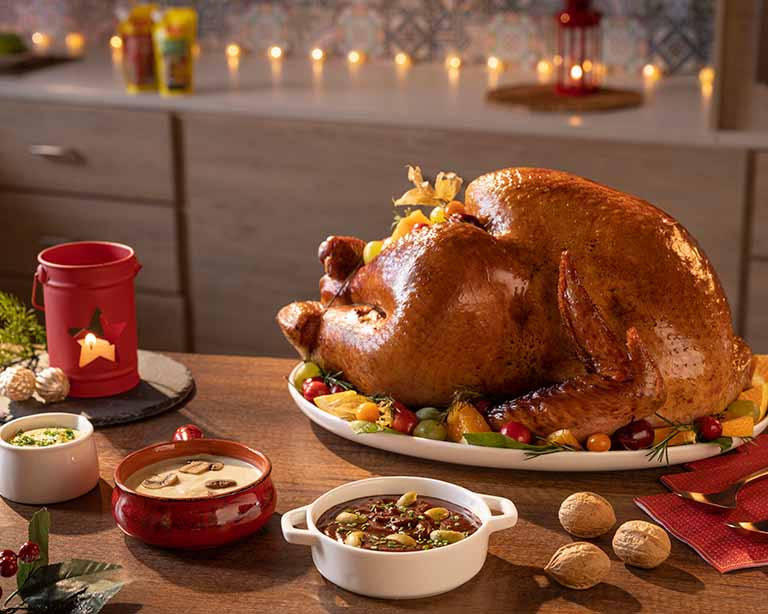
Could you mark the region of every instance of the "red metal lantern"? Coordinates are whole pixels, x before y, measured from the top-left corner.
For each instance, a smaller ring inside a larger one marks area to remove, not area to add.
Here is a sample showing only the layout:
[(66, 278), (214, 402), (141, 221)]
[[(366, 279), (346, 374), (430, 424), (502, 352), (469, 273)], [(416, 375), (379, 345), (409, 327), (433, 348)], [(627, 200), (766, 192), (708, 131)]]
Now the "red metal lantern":
[(568, 0), (563, 11), (556, 13), (555, 17), (557, 24), (557, 52), (555, 56), (556, 80), (556, 92), (567, 95), (584, 95), (596, 92), (599, 88), (602, 74), (601, 51), (601, 13), (592, 9), (590, 0)]
[[(100, 397), (116, 395), (134, 387), (139, 383), (135, 305), (134, 278), (141, 266), (136, 259), (132, 248), (121, 244), (104, 242), (78, 242), (58, 245), (42, 251), (38, 256), (39, 264), (33, 281), (32, 302), (37, 309), (45, 311), (47, 341), (50, 364), (63, 370), (70, 379), (70, 397)], [(36, 293), (38, 283), (43, 286), (44, 306), (38, 304)]]

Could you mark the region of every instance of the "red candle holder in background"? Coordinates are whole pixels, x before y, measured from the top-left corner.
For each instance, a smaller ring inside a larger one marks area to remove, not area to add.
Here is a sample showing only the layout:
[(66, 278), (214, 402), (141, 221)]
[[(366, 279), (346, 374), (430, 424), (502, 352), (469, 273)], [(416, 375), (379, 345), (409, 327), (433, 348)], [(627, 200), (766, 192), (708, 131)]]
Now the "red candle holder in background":
[[(54, 246), (40, 252), (32, 290), (32, 305), (45, 312), (47, 346), (50, 364), (63, 370), (70, 379), (70, 397), (102, 397), (115, 395), (131, 389), (139, 384), (134, 279), (141, 267), (136, 258), (133, 249), (125, 245), (105, 242), (77, 242)], [(37, 304), (37, 284), (43, 287), (44, 305)]]
[(555, 14), (557, 34), (557, 49), (555, 57), (556, 80), (555, 91), (565, 95), (588, 95), (598, 91), (602, 77), (601, 44), (601, 13), (592, 9), (590, 0), (567, 0), (564, 10)]

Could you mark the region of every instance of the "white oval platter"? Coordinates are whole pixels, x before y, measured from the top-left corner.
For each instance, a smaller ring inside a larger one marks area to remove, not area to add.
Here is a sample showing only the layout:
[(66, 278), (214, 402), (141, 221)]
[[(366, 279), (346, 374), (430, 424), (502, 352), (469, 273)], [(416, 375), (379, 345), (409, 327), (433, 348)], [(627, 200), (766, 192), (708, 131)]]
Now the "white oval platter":
[[(648, 450), (595, 452), (560, 452), (530, 458), (521, 450), (485, 447), (384, 433), (364, 434), (355, 434), (347, 421), (322, 411), (313, 403), (304, 399), (291, 383), (298, 364), (291, 374), (288, 384), (289, 393), (300, 410), (313, 422), (322, 428), (348, 440), (382, 450), (430, 460), (481, 467), (541, 471), (578, 472), (589, 471), (616, 471), (654, 468), (667, 465), (666, 459), (660, 461), (648, 459)], [(699, 443), (669, 448), (669, 465), (683, 464), (721, 454), (719, 445)], [(768, 424), (768, 415), (754, 427), (754, 436), (761, 434)], [(733, 438), (733, 449), (745, 443), (739, 438)]]

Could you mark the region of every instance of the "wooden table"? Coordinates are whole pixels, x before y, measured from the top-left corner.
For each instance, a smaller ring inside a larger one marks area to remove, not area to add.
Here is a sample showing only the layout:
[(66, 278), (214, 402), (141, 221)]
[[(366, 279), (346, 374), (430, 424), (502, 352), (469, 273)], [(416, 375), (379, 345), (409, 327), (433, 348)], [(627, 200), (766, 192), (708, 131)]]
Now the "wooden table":
[[(608, 580), (589, 591), (568, 590), (550, 582), (541, 571), (555, 549), (571, 540), (558, 523), (557, 512), (560, 502), (571, 492), (590, 489), (607, 497), (615, 506), (619, 522), (646, 517), (632, 502), (633, 496), (664, 491), (658, 480), (664, 470), (593, 474), (559, 474), (496, 470), (439, 464), (383, 452), (346, 441), (313, 426), (292, 403), (284, 383), (293, 361), (194, 355), (180, 355), (196, 376), (197, 395), (185, 408), (139, 423), (96, 432), (103, 480), (97, 490), (77, 500), (49, 507), (52, 515), (51, 555), (54, 561), (76, 556), (121, 563), (133, 580), (103, 611), (107, 614), (142, 612), (287, 612), (396, 611), (420, 610), (476, 612), (594, 611), (601, 612), (747, 612), (765, 610), (766, 574), (756, 570), (719, 575), (689, 548), (674, 539), (670, 560), (655, 571), (626, 568), (611, 554), (610, 535), (595, 541), (614, 559)], [(420, 475), (451, 481), (477, 491), (509, 497), (517, 504), (522, 519), (515, 528), (492, 536), (489, 556), (481, 574), (455, 592), (425, 601), (393, 602), (370, 600), (344, 591), (325, 581), (314, 569), (308, 548), (285, 544), (280, 531), (280, 512), (308, 503), (323, 492), (342, 483), (373, 475)], [(260, 449), (272, 459), (278, 497), (277, 512), (263, 531), (238, 544), (206, 552), (172, 552), (151, 548), (123, 535), (115, 526), (109, 510), (113, 468), (129, 451), (169, 438), (177, 426), (187, 423), (196, 423), (211, 436), (236, 439)], [(37, 508), (1, 501), (0, 506), (0, 548), (17, 547), (26, 537), (26, 521)], [(4, 579), (3, 588), (9, 590), (12, 584)]]

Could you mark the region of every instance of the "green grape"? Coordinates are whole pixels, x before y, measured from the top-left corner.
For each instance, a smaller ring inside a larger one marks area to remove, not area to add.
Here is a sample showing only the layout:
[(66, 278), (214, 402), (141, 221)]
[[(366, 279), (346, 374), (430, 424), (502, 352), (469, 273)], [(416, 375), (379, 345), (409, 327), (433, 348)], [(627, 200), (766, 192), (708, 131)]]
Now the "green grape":
[(442, 441), (446, 439), (447, 435), (447, 430), (445, 426), (436, 420), (428, 419), (420, 422), (415, 428), (413, 432), (413, 436), (422, 438)]
[(736, 400), (729, 405), (726, 412), (728, 418), (735, 418), (745, 416), (751, 416), (756, 423), (759, 419), (760, 412), (758, 407), (752, 400)]
[(443, 416), (443, 412), (436, 408), (432, 407), (425, 407), (416, 411), (416, 415), (420, 421), (425, 420), (440, 420)]
[(297, 389), (301, 390), (302, 385), (305, 380), (314, 377), (321, 376), (322, 372), (319, 366), (312, 362), (304, 362), (297, 370), (294, 375), (293, 384)]
[(364, 249), (363, 256), (364, 263), (368, 264), (372, 261), (378, 256), (381, 251), (383, 247), (383, 241), (371, 241), (366, 244)]
[(430, 216), (430, 220), (433, 224), (445, 222), (447, 219), (445, 209), (441, 206), (437, 206), (431, 211)]

